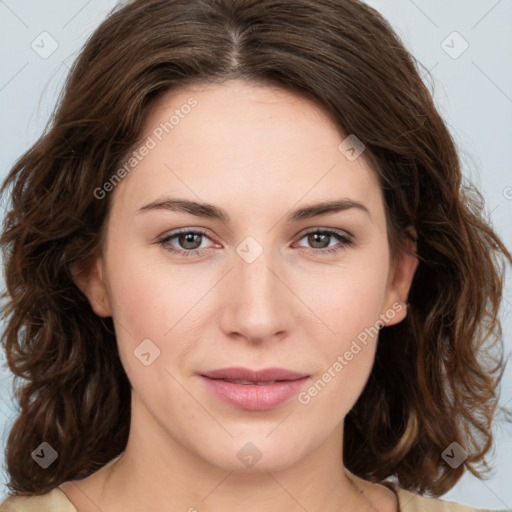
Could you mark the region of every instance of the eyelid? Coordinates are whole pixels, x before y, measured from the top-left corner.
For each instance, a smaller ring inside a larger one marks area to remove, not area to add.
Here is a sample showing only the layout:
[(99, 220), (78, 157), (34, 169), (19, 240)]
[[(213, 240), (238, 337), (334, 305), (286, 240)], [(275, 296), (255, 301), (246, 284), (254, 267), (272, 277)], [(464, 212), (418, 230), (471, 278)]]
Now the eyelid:
[[(167, 234), (162, 235), (159, 239), (159, 241), (174, 238), (182, 234), (187, 234), (191, 233), (196, 234), (200, 234), (215, 243), (213, 237), (209, 235), (208, 231), (204, 228), (194, 227), (188, 227), (184, 228), (179, 228)], [(192, 249), (186, 252), (190, 252), (195, 251)], [(196, 249), (199, 250), (205, 250), (203, 249)]]
[(317, 232), (321, 232), (322, 233), (327, 232), (335, 234), (349, 238), (353, 241), (355, 239), (354, 235), (350, 232), (346, 230), (324, 226), (312, 226), (305, 229), (295, 236), (297, 240), (304, 237), (305, 235)]

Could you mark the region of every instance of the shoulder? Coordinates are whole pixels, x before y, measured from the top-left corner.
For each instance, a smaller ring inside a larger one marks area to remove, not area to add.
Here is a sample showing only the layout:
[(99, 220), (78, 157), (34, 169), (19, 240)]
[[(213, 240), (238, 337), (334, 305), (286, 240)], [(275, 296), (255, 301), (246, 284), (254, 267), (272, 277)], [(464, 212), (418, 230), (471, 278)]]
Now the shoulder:
[(479, 509), (446, 500), (424, 496), (415, 492), (404, 489), (392, 482), (386, 482), (391, 484), (396, 491), (399, 501), (400, 511), (407, 512), (489, 512), (488, 509)]
[[(453, 502), (437, 498), (428, 497), (411, 490), (401, 487), (401, 485), (391, 480), (387, 479), (378, 483), (386, 487), (394, 492), (398, 498), (399, 512), (489, 512), (489, 509), (479, 509)], [(347, 475), (360, 489), (368, 489), (369, 482), (357, 476), (345, 468)], [(506, 512), (504, 510), (493, 512)]]
[(57, 487), (47, 493), (42, 495), (22, 496), (11, 496), (0, 504), (0, 512), (77, 512), (76, 508), (72, 505), (62, 490)]

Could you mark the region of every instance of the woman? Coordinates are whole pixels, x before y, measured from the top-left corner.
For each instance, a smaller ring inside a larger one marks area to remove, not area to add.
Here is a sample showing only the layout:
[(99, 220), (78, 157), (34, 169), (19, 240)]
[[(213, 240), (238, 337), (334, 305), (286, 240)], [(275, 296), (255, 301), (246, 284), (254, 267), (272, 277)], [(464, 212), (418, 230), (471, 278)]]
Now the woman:
[(478, 193), (463, 185), (456, 148), (408, 53), (380, 14), (357, 0), (136, 0), (112, 13), (91, 37), (73, 68), (51, 127), (13, 167), (1, 191), (12, 185), (12, 201), (2, 236), (8, 297), (4, 343), (10, 370), (28, 380), (19, 390), (20, 413), (9, 435), (6, 458), (12, 496), (0, 510), (105, 511), (223, 510), (314, 511), (477, 510), (436, 499), (455, 485), (466, 468), (480, 477), (493, 441), (491, 425), (497, 406), (497, 389), (505, 366), (498, 314), (502, 291), (504, 263), (512, 257), (482, 216)]

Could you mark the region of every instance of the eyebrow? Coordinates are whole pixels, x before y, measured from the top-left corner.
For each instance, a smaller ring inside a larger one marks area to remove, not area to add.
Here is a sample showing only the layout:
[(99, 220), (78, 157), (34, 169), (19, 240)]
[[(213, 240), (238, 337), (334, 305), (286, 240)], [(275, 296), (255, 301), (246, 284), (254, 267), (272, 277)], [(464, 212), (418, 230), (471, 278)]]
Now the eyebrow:
[[(230, 223), (231, 219), (228, 213), (223, 209), (208, 203), (199, 202), (178, 198), (162, 198), (164, 199), (154, 201), (139, 208), (137, 214), (148, 211), (161, 210), (188, 213), (200, 217), (216, 219), (226, 224)], [(334, 201), (327, 201), (311, 204), (293, 211), (286, 216), (286, 222), (292, 223), (322, 215), (340, 212), (352, 209), (356, 209), (366, 213), (373, 222), (371, 214), (368, 208), (360, 202), (347, 198), (342, 198)]]

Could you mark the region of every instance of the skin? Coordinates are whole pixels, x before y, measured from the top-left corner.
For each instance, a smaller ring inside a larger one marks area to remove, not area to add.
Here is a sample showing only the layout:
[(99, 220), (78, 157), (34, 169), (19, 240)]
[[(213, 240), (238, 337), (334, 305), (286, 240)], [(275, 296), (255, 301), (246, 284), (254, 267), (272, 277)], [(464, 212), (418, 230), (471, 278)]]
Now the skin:
[[(147, 120), (141, 141), (193, 96), (199, 102), (115, 188), (108, 199), (113, 201), (102, 256), (74, 278), (98, 315), (114, 318), (120, 356), (133, 388), (131, 427), (127, 448), (119, 459), (87, 478), (62, 484), (61, 488), (79, 510), (236, 511), (242, 502), (245, 512), (346, 511), (394, 511), (397, 507), (396, 495), (384, 486), (349, 477), (342, 461), (343, 420), (360, 395), (371, 372), (378, 337), (374, 337), (305, 405), (295, 398), (269, 411), (243, 411), (220, 401), (208, 391), (196, 373), (234, 365), (252, 368), (281, 367), (309, 374), (313, 384), (348, 350), (358, 335), (381, 318), (384, 325), (399, 323), (406, 315), (405, 304), (418, 259), (401, 251), (392, 261), (387, 238), (383, 197), (375, 174), (362, 156), (350, 162), (338, 148), (345, 136), (321, 108), (289, 92), (234, 80), (218, 85), (203, 85), (170, 92), (159, 101)], [(139, 208), (166, 195), (210, 203), (227, 210), (231, 223), (175, 211), (155, 210), (137, 214)], [(316, 202), (346, 198), (363, 203), (370, 213), (353, 208), (291, 223), (284, 221), (288, 212)], [(180, 228), (206, 229), (206, 237), (171, 239), (166, 246), (184, 250), (200, 247), (201, 254), (189, 257), (171, 253), (157, 241)], [(147, 367), (133, 353), (142, 340), (150, 338), (161, 354)], [(244, 260), (235, 249), (250, 235), (264, 250), (251, 264)], [(352, 235), (354, 244), (344, 246), (334, 237), (316, 238), (302, 234), (320, 227)], [(262, 458), (249, 469), (236, 455), (249, 441), (257, 447)], [(325, 248), (338, 247), (340, 251), (324, 256)]]

